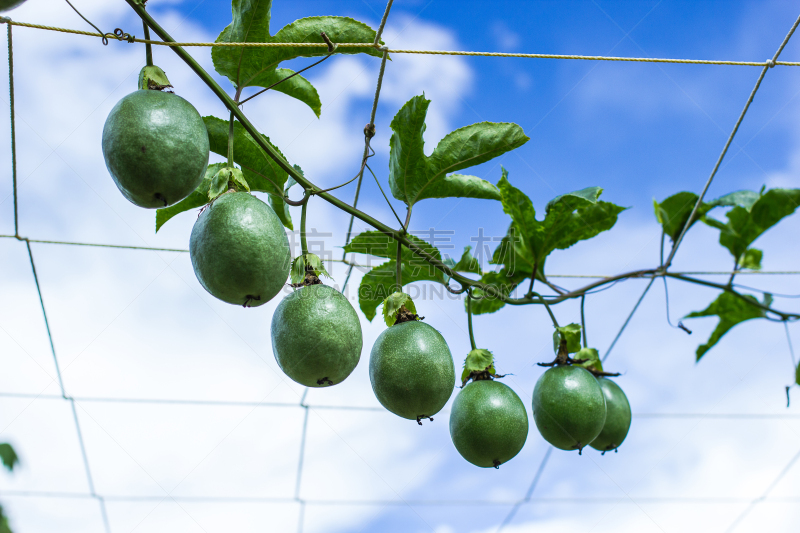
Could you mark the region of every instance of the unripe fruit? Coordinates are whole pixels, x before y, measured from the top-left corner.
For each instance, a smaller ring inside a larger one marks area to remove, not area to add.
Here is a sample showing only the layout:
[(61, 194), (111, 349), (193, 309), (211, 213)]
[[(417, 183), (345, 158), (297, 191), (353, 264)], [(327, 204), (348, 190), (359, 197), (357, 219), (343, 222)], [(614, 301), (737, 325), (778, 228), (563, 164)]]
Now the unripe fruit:
[(481, 380), (469, 383), (459, 392), (453, 403), (450, 419), (450, 430), (451, 438), (457, 450), (467, 461), (480, 467), (497, 467), (513, 458), (522, 448), (528, 435), (528, 417), (523, 403), (512, 389), (499, 381)]
[(396, 324), (382, 332), (372, 347), (370, 359), (370, 379), (374, 393), (379, 401), (386, 409), (403, 418), (414, 420), (432, 416), (442, 409), (452, 394), (455, 384), (455, 369), (451, 353), (443, 337), (436, 329), (421, 321), (410, 321)]
[(9, 11), (17, 7), (27, 0), (0, 0), (0, 12), (4, 12)]
[(359, 361), (362, 348), (362, 334), (358, 315), (348, 300), (336, 290), (322, 283), (302, 288), (285, 297), (278, 306), (273, 316), (271, 328), (271, 336), (274, 355), (281, 369), (293, 380), (308, 387), (323, 387), (341, 383), (355, 368)]
[(606, 400), (607, 416), (602, 430), (598, 437), (590, 443), (591, 447), (603, 452), (613, 450), (619, 447), (627, 436), (631, 423), (631, 412), (630, 405), (626, 396), (620, 387), (612, 381), (601, 376), (598, 381)]
[(222, 194), (201, 213), (192, 230), (190, 241), (190, 254), (195, 273), (202, 286), (216, 298), (229, 303), (254, 307), (262, 305), (279, 293), (289, 277), (290, 255), (288, 239), (281, 222), (273, 210), (262, 201), (246, 192), (231, 192)]
[(533, 410), (535, 423), (545, 440), (557, 448), (564, 450), (580, 450), (597, 438), (603, 427), (606, 416), (606, 408), (604, 395), (595, 377), (584, 368), (564, 365), (551, 368), (540, 377), (535, 386), (533, 394)]
[(105, 123), (102, 140), (102, 150), (108, 170), (120, 190), (127, 199), (138, 206), (148, 208), (160, 208), (177, 203), (185, 198), (201, 184), (209, 159), (209, 141), (206, 126), (196, 109), (188, 102), (177, 95), (153, 90), (138, 90), (122, 98), (111, 111)]

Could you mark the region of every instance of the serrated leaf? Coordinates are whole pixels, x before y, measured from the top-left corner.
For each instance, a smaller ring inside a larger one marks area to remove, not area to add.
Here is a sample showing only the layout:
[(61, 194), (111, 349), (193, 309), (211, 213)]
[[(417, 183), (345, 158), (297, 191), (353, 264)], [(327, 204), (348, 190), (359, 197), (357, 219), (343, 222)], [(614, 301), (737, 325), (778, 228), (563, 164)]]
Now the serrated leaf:
[(478, 274), (482, 274), (481, 267), (471, 253), (471, 245), (464, 248), (462, 256), (457, 263), (453, 264), (451, 268), (457, 272), (465, 272)]
[(794, 213), (800, 203), (800, 189), (771, 189), (755, 200), (749, 208), (739, 205), (732, 208), (726, 215), (728, 223), (706, 217), (705, 221), (709, 225), (720, 230), (719, 243), (729, 250), (737, 264), (741, 263), (742, 258), (748, 248), (758, 237), (785, 217)]
[[(522, 281), (530, 276), (520, 271), (510, 271), (504, 268), (497, 272), (484, 272), (480, 280), (482, 284), (493, 287), (496, 292), (503, 297), (508, 297)], [(501, 297), (492, 296), (477, 287), (473, 289), (474, 298), (471, 304), (472, 313), (475, 315), (494, 313), (503, 307), (505, 303)]]
[[(501, 192), (504, 211), (513, 219), (504, 242), (509, 251), (505, 252), (506, 260), (521, 261), (530, 268), (527, 277), (531, 275), (534, 265), (536, 265), (537, 277), (544, 278), (544, 266), (547, 256), (556, 249), (566, 249), (580, 241), (591, 238), (613, 227), (617, 220), (618, 214), (626, 209), (611, 203), (597, 200), (603, 189), (593, 187), (559, 196), (548, 203), (544, 220), (537, 220), (532, 202), (525, 194), (511, 185), (507, 178), (508, 173), (504, 168), (498, 186)], [(508, 265), (494, 255), (493, 262)], [(514, 270), (524, 266), (515, 263)]]
[(201, 207), (209, 203), (208, 193), (213, 176), (217, 174), (220, 170), (228, 165), (225, 163), (215, 163), (208, 166), (204, 177), (201, 183), (196, 190), (191, 193), (187, 198), (171, 206), (164, 208), (156, 209), (156, 233), (170, 219), (180, 213)]
[(390, 126), (393, 132), (390, 142), (390, 165), (389, 181), (392, 194), (410, 207), (421, 200), (431, 198), (464, 197), (500, 200), (500, 193), (493, 184), (477, 177), (451, 173), (483, 163), (518, 147), (529, 140), (520, 126), (510, 123), (497, 123), (483, 122), (455, 130), (441, 140), (429, 158), (425, 155), (423, 149), (423, 134), (426, 128), (425, 120), (430, 102), (422, 96), (414, 97), (406, 103), (394, 117)]
[(306, 264), (307, 269), (311, 269), (316, 277), (320, 277), (324, 276), (332, 280), (332, 278), (329, 274), (325, 268), (323, 263), (320, 257), (315, 254), (309, 253), (304, 256)]
[[(722, 292), (706, 309), (688, 314), (683, 318), (694, 318), (715, 316), (719, 317), (719, 322), (706, 343), (698, 347), (696, 351), (696, 357), (698, 361), (732, 328), (738, 324), (748, 320), (765, 317), (766, 313), (763, 309), (753, 304), (759, 303), (754, 296), (744, 295), (744, 299), (727, 292)], [(763, 304), (769, 306), (773, 299), (770, 294), (765, 294)]]
[[(274, 36), (270, 36), (271, 0), (232, 0), (233, 22), (222, 31), (216, 42), (276, 42), (299, 43), (307, 42), (324, 43), (320, 34), (323, 30), (334, 43), (373, 42), (376, 33), (365, 24), (346, 17), (311, 17), (298, 20), (279, 30)], [(327, 47), (212, 47), (212, 58), (216, 72), (227, 77), (237, 87), (259, 86), (267, 87), (293, 73), (290, 69), (277, 69), (281, 62), (299, 57), (313, 57), (327, 55)], [(308, 104), (318, 117), (321, 106), (317, 92), (309, 82), (298, 75), (272, 88)], [(372, 47), (356, 48), (339, 47), (336, 53), (351, 54), (365, 53), (378, 57), (383, 53)]]
[(384, 320), (387, 326), (390, 327), (394, 325), (398, 314), (401, 308), (405, 307), (407, 311), (416, 314), (417, 312), (412, 298), (407, 294), (400, 292), (394, 292), (383, 300), (383, 312)]
[(574, 360), (584, 360), (584, 362), (577, 365), (587, 369), (588, 370), (593, 370), (599, 372), (603, 372), (602, 363), (599, 356), (598, 350), (591, 348), (581, 348), (573, 357)]
[(461, 377), (462, 387), (466, 384), (472, 372), (480, 372), (487, 371), (492, 375), (496, 375), (496, 370), (493, 365), (494, 361), (492, 352), (484, 349), (474, 349), (468, 353), (464, 363), (464, 368)]
[(744, 269), (759, 270), (761, 269), (761, 263), (763, 256), (763, 251), (758, 249), (752, 248), (748, 248), (745, 252), (741, 260), (740, 267)]
[(3, 465), (8, 471), (12, 471), (19, 462), (19, 459), (15, 451), (11, 445), (7, 443), (0, 443), (0, 460), (2, 461)]
[(554, 351), (557, 353), (562, 340), (565, 340), (567, 345), (567, 353), (573, 353), (578, 352), (581, 348), (581, 328), (580, 324), (573, 323), (566, 326), (556, 327), (553, 335), (554, 345)]

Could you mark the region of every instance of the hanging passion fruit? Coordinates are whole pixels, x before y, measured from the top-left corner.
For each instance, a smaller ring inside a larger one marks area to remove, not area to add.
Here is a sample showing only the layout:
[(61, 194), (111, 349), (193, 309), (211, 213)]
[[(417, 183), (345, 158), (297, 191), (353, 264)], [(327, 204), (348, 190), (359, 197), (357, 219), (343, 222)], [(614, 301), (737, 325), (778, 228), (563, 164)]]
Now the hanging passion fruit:
[(452, 394), (455, 384), (455, 372), (453, 358), (445, 340), (437, 330), (425, 323), (415, 320), (395, 324), (382, 332), (373, 345), (370, 358), (370, 381), (376, 397), (385, 408), (400, 417), (420, 422), (424, 418), (430, 418), (442, 409)]
[(533, 394), (533, 408), (534, 420), (539, 431), (548, 442), (557, 448), (564, 450), (580, 450), (588, 444), (595, 440), (602, 430), (606, 419), (606, 406), (604, 394), (595, 377), (587, 370), (577, 366), (560, 365), (549, 369), (540, 377), (535, 386)]
[(598, 377), (597, 381), (605, 397), (607, 413), (606, 419), (601, 433), (589, 444), (593, 448), (603, 452), (615, 450), (622, 444), (628, 433), (632, 418), (630, 405), (626, 396), (620, 387), (614, 382), (604, 377)]
[(497, 468), (517, 455), (524, 445), (528, 432), (528, 417), (523, 403), (514, 391), (503, 383), (487, 379), (468, 383), (458, 394), (454, 400), (450, 416), (450, 432), (453, 443), (464, 459), (477, 466), (486, 468), (491, 467)]
[(198, 112), (189, 102), (174, 94), (143, 88), (124, 97), (114, 106), (106, 120), (102, 138), (102, 149), (107, 167), (115, 183), (125, 197), (135, 205), (146, 208), (161, 208), (182, 201), (201, 184), (209, 159), (209, 141), (206, 127)]
[(0, 12), (6, 12), (11, 10), (17, 7), (27, 0), (0, 0)]
[(279, 293), (289, 277), (290, 255), (288, 239), (279, 218), (269, 206), (247, 192), (229, 192), (221, 195), (202, 211), (193, 228), (190, 239), (190, 256), (195, 273), (200, 283), (210, 294), (225, 302), (252, 307), (263, 305)]
[(358, 364), (362, 348), (362, 333), (359, 318), (349, 301), (341, 293), (330, 287), (320, 283), (300, 288), (283, 299), (274, 313), (271, 325), (271, 333), (273, 352), (280, 367), (292, 380), (308, 387), (322, 387), (338, 384), (348, 377)]

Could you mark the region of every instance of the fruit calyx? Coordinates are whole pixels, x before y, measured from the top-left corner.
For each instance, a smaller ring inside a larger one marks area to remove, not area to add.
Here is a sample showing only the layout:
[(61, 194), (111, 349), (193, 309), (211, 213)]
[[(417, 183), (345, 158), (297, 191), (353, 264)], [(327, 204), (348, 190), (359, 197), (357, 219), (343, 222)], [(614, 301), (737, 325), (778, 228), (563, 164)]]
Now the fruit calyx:
[(385, 323), (390, 327), (405, 322), (424, 320), (424, 317), (418, 315), (412, 298), (407, 294), (400, 292), (395, 292), (387, 297), (383, 303), (383, 312)]
[(470, 380), (475, 381), (492, 380), (506, 376), (497, 374), (494, 367), (493, 354), (489, 350), (483, 349), (476, 349), (469, 352), (464, 363), (464, 369), (461, 376), (462, 383), (461, 388), (465, 387)]
[[(159, 66), (145, 66), (140, 72), (138, 83), (138, 88), (141, 90), (150, 90), (163, 91), (166, 89), (173, 87), (170, 82), (165, 73)], [(165, 91), (170, 93), (173, 91)]]
[(213, 201), (226, 192), (251, 191), (246, 181), (241, 170), (234, 167), (224, 167), (217, 172), (212, 178), (208, 193), (209, 200)]
[(299, 256), (293, 261), (291, 269), (291, 281), (290, 286), (293, 288), (299, 288), (312, 285), (322, 284), (320, 277), (325, 276), (332, 279), (324, 267), (321, 259), (315, 254), (307, 253)]

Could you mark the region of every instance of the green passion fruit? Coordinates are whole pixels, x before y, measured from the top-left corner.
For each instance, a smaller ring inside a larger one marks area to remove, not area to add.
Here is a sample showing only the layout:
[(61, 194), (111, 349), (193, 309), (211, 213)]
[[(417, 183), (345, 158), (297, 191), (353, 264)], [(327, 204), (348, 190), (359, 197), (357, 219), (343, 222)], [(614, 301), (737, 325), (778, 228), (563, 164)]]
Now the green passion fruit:
[(320, 387), (338, 384), (348, 377), (358, 364), (362, 348), (362, 333), (358, 315), (348, 300), (336, 290), (323, 284), (315, 284), (298, 289), (283, 299), (272, 316), (271, 335), (274, 355), (281, 369), (293, 380), (308, 387)]
[(617, 449), (626, 438), (631, 424), (631, 409), (627, 398), (623, 391), (615, 382), (600, 376), (597, 380), (605, 397), (607, 412), (605, 423), (600, 434), (590, 445), (594, 449), (604, 452)]
[(198, 112), (189, 102), (174, 94), (153, 90), (138, 90), (124, 97), (114, 106), (106, 120), (102, 138), (102, 148), (107, 168), (117, 186), (126, 198), (137, 206), (148, 208), (161, 208), (182, 201), (201, 184), (209, 159), (209, 141), (206, 127)]
[(515, 457), (522, 448), (526, 440), (528, 432), (528, 417), (523, 403), (514, 391), (503, 383), (491, 380), (479, 380), (467, 384), (457, 395), (453, 404), (449, 422), (451, 438), (457, 450), (469, 462), (480, 467), (497, 467)]
[(596, 378), (588, 371), (582, 367), (561, 365), (549, 369), (540, 377), (535, 386), (533, 394), (533, 411), (535, 424), (543, 437), (555, 447), (564, 450), (579, 450), (596, 439), (602, 430), (606, 419), (606, 406), (604, 394)]
[(196, 275), (200, 283), (210, 294), (225, 302), (252, 307), (263, 305), (277, 295), (286, 282), (290, 267), (290, 253), (288, 240), (281, 221), (269, 206), (247, 192), (229, 192), (221, 195), (202, 211), (193, 228), (190, 239), (190, 257)]
[(4, 12), (9, 11), (17, 7), (27, 0), (0, 0), (0, 12)]
[(425, 323), (414, 320), (396, 324), (382, 332), (375, 342), (371, 351), (369, 368), (371, 385), (378, 400), (389, 411), (403, 418), (418, 421), (421, 425), (421, 419), (431, 417), (442, 409), (452, 394), (455, 384), (455, 370), (452, 356), (445, 340), (436, 329)]

